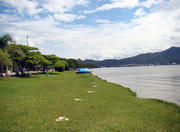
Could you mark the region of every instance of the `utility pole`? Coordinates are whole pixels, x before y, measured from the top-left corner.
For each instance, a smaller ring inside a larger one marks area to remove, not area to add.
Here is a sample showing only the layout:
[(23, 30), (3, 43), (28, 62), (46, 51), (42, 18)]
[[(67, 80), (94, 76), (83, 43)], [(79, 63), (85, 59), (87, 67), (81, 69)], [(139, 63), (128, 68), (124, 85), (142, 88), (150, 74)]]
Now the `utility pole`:
[(29, 46), (29, 38), (27, 34), (27, 46)]

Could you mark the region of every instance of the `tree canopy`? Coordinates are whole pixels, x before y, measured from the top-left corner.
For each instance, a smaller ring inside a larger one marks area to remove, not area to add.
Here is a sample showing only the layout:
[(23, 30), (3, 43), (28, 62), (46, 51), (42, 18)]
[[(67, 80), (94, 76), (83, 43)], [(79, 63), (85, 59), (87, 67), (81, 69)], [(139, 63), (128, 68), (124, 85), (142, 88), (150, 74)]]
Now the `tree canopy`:
[(1, 37), (0, 38), (0, 47), (1, 49), (5, 49), (8, 45), (9, 43), (14, 42), (12, 38), (9, 34), (5, 34)]
[(0, 65), (1, 69), (3, 69), (5, 65), (7, 67), (11, 65), (12, 65), (14, 70), (15, 71), (19, 74), (20, 71), (21, 75), (27, 74), (28, 71), (33, 70), (39, 70), (44, 71), (44, 73), (50, 70), (55, 70), (61, 72), (67, 70), (73, 70), (77, 68), (84, 67), (91, 67), (90, 65), (86, 64), (84, 64), (79, 58), (78, 60), (74, 59), (69, 59), (57, 57), (56, 55), (45, 55), (40, 52), (38, 48), (14, 43), (13, 39), (12, 38), (9, 34), (6, 34), (1, 37), (0, 38)]

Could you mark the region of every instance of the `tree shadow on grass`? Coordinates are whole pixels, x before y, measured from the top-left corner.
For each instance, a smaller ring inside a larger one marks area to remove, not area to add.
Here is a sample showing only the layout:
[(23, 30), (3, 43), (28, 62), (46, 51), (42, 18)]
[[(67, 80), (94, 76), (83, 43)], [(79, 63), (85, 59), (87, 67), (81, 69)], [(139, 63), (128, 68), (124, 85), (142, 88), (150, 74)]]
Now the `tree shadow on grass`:
[(23, 79), (28, 78), (26, 79), (33, 78), (40, 78), (38, 76), (28, 75), (22, 75), (24, 76), (20, 75), (11, 75), (13, 76), (5, 77), (0, 77), (0, 80), (4, 81), (7, 80), (7, 81), (12, 79), (15, 78), (21, 78)]
[(28, 75), (15, 75), (12, 77), (25, 78), (40, 78), (38, 76), (34, 76), (35, 74), (32, 75), (32, 74)]
[(49, 75), (58, 75), (60, 73), (51, 72), (53, 73), (49, 73)]
[(8, 77), (0, 77), (0, 80), (8, 80), (9, 78), (10, 77), (24, 78), (28, 78), (26, 79), (31, 78), (39, 78), (41, 77), (36, 75), (43, 75), (47, 76), (54, 75), (59, 75), (59, 73), (57, 72), (51, 72), (49, 73), (33, 73), (21, 75), (13, 75)]
[[(55, 72), (51, 73), (52, 72), (48, 73), (37, 73), (37, 74), (42, 75), (59, 75), (59, 73), (53, 73)], [(35, 74), (35, 75), (36, 75), (36, 74)]]
[(0, 80), (8, 80), (8, 78), (4, 77), (0, 77)]

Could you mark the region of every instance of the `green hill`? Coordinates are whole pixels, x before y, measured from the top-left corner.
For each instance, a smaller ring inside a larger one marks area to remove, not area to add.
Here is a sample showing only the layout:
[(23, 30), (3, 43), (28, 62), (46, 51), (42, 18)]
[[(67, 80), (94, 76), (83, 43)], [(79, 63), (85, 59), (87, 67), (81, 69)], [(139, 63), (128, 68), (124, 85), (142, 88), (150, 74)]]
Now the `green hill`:
[(152, 65), (150, 64), (157, 65), (161, 65), (176, 64), (180, 64), (180, 47), (172, 47), (168, 49), (161, 52), (150, 53), (142, 54), (136, 56), (123, 59), (119, 60), (113, 59), (109, 59), (101, 61), (91, 60), (84, 60), (85, 63), (89, 64), (93, 64), (98, 66), (99, 67), (116, 67), (120, 66), (137, 65)]

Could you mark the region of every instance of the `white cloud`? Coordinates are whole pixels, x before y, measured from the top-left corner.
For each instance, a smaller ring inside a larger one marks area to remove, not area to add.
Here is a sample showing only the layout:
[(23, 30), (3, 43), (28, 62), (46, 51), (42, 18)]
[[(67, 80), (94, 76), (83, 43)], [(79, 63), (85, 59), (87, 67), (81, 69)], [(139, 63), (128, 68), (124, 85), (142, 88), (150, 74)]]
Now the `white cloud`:
[(35, 0), (29, 1), (31, 0), (4, 0), (4, 3), (5, 1), (8, 5), (12, 6), (21, 14), (27, 13), (29, 15), (34, 15), (38, 13), (39, 12), (41, 12), (41, 9), (36, 7), (38, 6), (38, 4)]
[[(109, 10), (115, 8), (132, 8), (136, 7), (139, 3), (139, 0), (111, 0), (112, 3), (103, 5), (97, 8), (96, 7), (96, 11), (95, 9), (94, 12), (99, 11)], [(92, 12), (94, 11), (90, 11), (88, 12)]]
[(139, 0), (110, 0), (111, 2), (112, 3), (101, 5), (103, 6), (100, 6), (93, 10), (85, 10), (84, 13), (87, 14), (96, 13), (94, 12), (109, 10), (115, 8), (130, 8), (130, 9), (135, 7), (139, 5)]
[(87, 14), (95, 13), (95, 12), (108, 10), (116, 8), (125, 8), (132, 9), (136, 7), (143, 7), (150, 8), (154, 5), (158, 5), (162, 3), (164, 1), (162, 0), (148, 0), (141, 2), (138, 0), (110, 0), (111, 2), (112, 3), (102, 5), (102, 6), (95, 8), (97, 9), (91, 10), (85, 10), (84, 13)]
[[(37, 18), (38, 18), (37, 14), (41, 12), (45, 12), (47, 13), (49, 12), (55, 14), (53, 13), (60, 14), (65, 14), (67, 17), (66, 12), (71, 12), (74, 7), (77, 6), (87, 6), (89, 2), (89, 0), (45, 0), (41, 1), (33, 0), (3, 0), (6, 6), (13, 7), (19, 14), (23, 15), (25, 14), (33, 16)], [(84, 18), (84, 16), (83, 16), (79, 16), (77, 17)], [(7, 11), (9, 11), (8, 9)]]
[(158, 9), (160, 10), (167, 11), (178, 10), (176, 9), (180, 8), (180, 0), (170, 0), (168, 1), (162, 2)]
[(59, 14), (57, 13), (52, 16), (57, 20), (67, 22), (71, 22), (75, 20), (82, 19), (86, 18), (86, 16), (81, 16), (83, 15), (78, 16), (73, 14)]
[[(180, 42), (179, 38), (180, 34), (180, 15), (179, 17), (180, 8), (173, 8), (173, 10), (170, 8), (172, 1), (166, 4), (166, 7), (161, 7), (164, 9), (158, 9), (142, 17), (136, 17), (129, 23), (106, 23), (104, 19), (104, 23), (97, 26), (73, 25), (68, 25), (68, 28), (64, 27), (55, 21), (53, 17), (49, 16), (43, 19), (34, 20), (28, 21), (24, 21), (20, 20), (11, 22), (13, 18), (2, 16), (4, 17), (0, 17), (0, 24), (4, 26), (0, 26), (0, 30), (3, 34), (7, 32), (11, 34), (17, 39), (18, 43), (26, 43), (26, 35), (28, 34), (31, 41), (34, 42), (33, 45), (38, 47), (44, 53), (55, 54), (61, 57), (82, 58), (80, 59), (90, 58), (95, 59), (118, 58), (122, 58), (132, 56), (140, 53), (160, 51), (170, 47), (171, 46), (180, 46)], [(98, 19), (97, 22), (103, 22), (103, 20)], [(69, 18), (66, 19), (69, 20)]]
[(143, 8), (139, 8), (139, 10), (138, 8), (134, 14), (136, 16), (142, 16), (146, 15), (146, 13)]
[(77, 19), (85, 19), (87, 17), (83, 15), (79, 15), (78, 17), (77, 15)]
[(97, 12), (97, 10), (84, 10), (83, 13), (86, 14), (91, 14)]
[(153, 5), (157, 5), (162, 3), (164, 1), (162, 0), (147, 0), (139, 4), (142, 6), (147, 8), (151, 8)]
[(94, 22), (99, 23), (107, 24), (110, 23), (114, 23), (112, 21), (103, 19), (98, 19)]
[(82, 6), (86, 6), (89, 2), (89, 0), (50, 0), (45, 3), (43, 5), (44, 8), (51, 12), (58, 13), (62, 13), (70, 11), (76, 6), (80, 5)]
[(70, 14), (54, 14), (54, 16), (53, 17), (57, 20), (68, 22), (72, 22), (76, 17), (76, 15)]

